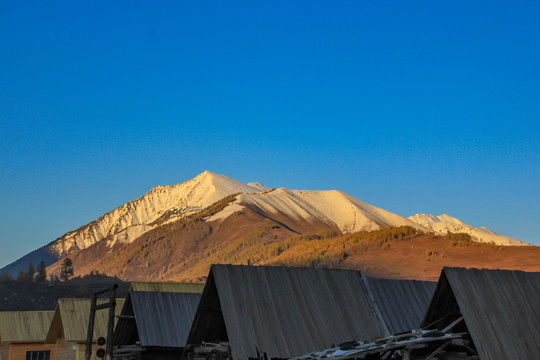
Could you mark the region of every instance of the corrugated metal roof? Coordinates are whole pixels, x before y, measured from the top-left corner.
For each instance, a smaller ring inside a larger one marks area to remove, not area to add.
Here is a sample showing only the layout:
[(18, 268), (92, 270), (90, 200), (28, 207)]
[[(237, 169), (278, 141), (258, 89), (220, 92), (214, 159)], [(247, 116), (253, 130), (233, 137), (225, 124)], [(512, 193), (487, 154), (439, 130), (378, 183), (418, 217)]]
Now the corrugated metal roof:
[[(189, 344), (198, 344), (203, 341), (224, 340), (218, 338), (224, 336), (219, 327), (224, 325), (234, 359), (245, 359), (257, 357), (257, 349), (261, 354), (266, 353), (269, 358), (288, 358), (327, 348), (332, 345), (347, 341), (382, 336), (385, 332), (375, 314), (375, 310), (364, 286), (360, 272), (344, 270), (316, 269), (277, 267), (260, 267), (225, 265), (213, 265), (207, 281), (188, 341)], [(225, 323), (220, 324), (220, 316)]]
[(202, 293), (204, 287), (204, 283), (196, 283), (174, 282), (132, 282), (131, 284), (130, 291), (143, 291), (166, 292), (195, 293)]
[(32, 341), (40, 342), (44, 341), (50, 326), (53, 317), (54, 311), (14, 311), (12, 312), (0, 312), (0, 340), (3, 342), (34, 342)]
[(186, 342), (197, 308), (201, 295), (193, 293), (161, 292), (131, 292), (130, 295), (135, 316), (141, 346), (171, 347), (180, 348), (185, 347)]
[(366, 277), (368, 281), (369, 288), (380, 311), (387, 327), (391, 334), (395, 334), (414, 329), (418, 329), (427, 309), (432, 296), (438, 283), (425, 281), (407, 280), (380, 279), (378, 278)]
[[(47, 335), (47, 343), (56, 342), (59, 330), (62, 329), (67, 342), (85, 342), (86, 340), (90, 313), (91, 300), (83, 298), (61, 298), (58, 301), (54, 314), (50, 329)], [(108, 309), (96, 311), (94, 326), (94, 339), (100, 336), (106, 336), (107, 332), (108, 318)], [(116, 299), (115, 313), (120, 315), (125, 299)], [(106, 299), (98, 299), (97, 303), (100, 304), (109, 301)]]
[(517, 359), (536, 359), (540, 353), (540, 273), (528, 273), (520, 271), (496, 270), (486, 270), (455, 268), (444, 268), (424, 323), (426, 325), (441, 317), (447, 311), (457, 304), (481, 359)]

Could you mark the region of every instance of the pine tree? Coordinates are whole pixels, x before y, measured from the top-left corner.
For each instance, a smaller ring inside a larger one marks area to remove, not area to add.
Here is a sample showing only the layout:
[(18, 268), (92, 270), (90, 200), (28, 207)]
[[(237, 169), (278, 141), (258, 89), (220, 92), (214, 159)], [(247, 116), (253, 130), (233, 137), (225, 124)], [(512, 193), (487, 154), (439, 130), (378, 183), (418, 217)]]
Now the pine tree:
[(25, 281), (26, 279), (26, 273), (22, 270), (20, 270), (16, 279), (18, 281)]
[(62, 261), (61, 265), (60, 278), (65, 282), (69, 280), (69, 278), (73, 276), (73, 267), (72, 260), (68, 257), (67, 257)]
[(37, 271), (37, 273), (35, 279), (38, 282), (43, 282), (47, 280), (47, 276), (46, 267), (44, 261), (41, 261), (38, 266)]
[(26, 277), (25, 280), (29, 281), (33, 281), (35, 273), (36, 273), (35, 267), (33, 263), (34, 262), (30, 262), (26, 273)]
[(13, 276), (7, 272), (4, 272), (0, 277), (0, 282), (3, 281), (7, 281), (14, 280)]

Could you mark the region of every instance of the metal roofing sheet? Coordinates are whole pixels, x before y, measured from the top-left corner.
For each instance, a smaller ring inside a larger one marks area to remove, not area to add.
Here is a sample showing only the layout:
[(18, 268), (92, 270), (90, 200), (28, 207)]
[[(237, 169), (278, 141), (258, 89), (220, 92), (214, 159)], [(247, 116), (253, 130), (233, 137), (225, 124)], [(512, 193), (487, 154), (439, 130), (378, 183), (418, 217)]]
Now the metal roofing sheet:
[[(455, 268), (444, 268), (433, 300), (438, 297), (447, 298), (453, 294), (444, 293), (451, 290), (454, 295), (467, 327), (479, 354), (482, 359), (530, 359), (537, 358), (540, 353), (540, 272), (528, 273), (520, 271), (496, 270), (486, 270)], [(430, 306), (430, 312), (438, 311)], [(444, 285), (446, 281), (450, 286)]]
[(186, 342), (201, 295), (196, 293), (160, 292), (137, 292), (133, 291), (130, 295), (138, 331), (141, 346), (184, 348)]
[(11, 312), (0, 312), (0, 340), (3, 342), (15, 342), (38, 341), (44, 341), (50, 326), (53, 317), (54, 311), (15, 311)]
[[(257, 357), (257, 352), (266, 353), (269, 358), (287, 358), (326, 348), (334, 344), (352, 340), (371, 338), (384, 335), (384, 330), (376, 316), (375, 311), (364, 286), (360, 272), (344, 270), (314, 269), (278, 267), (260, 267), (225, 265), (213, 265), (208, 281), (197, 312), (203, 312), (214, 299), (209, 299), (212, 285), (216, 287), (233, 358), (242, 359)], [(195, 328), (191, 330), (189, 344), (195, 344), (199, 341), (214, 340), (201, 338), (201, 332)], [(211, 327), (211, 325), (199, 322), (193, 326)]]
[(131, 284), (130, 291), (143, 291), (166, 292), (196, 293), (202, 293), (204, 287), (204, 283), (197, 283), (175, 282), (132, 282)]
[(403, 280), (383, 279), (367, 277), (369, 288), (380, 311), (387, 327), (390, 333), (394, 334), (419, 328), (421, 322), (427, 310), (428, 306), (437, 284), (436, 282), (432, 282), (411, 280)]
[[(90, 313), (91, 299), (81, 298), (62, 298), (58, 300), (57, 305), (51, 326), (51, 330), (60, 326), (62, 327), (66, 341), (71, 342), (82, 342), (86, 341)], [(108, 309), (96, 311), (94, 326), (94, 339), (100, 336), (104, 336), (107, 334), (108, 316)], [(125, 299), (116, 299), (115, 313), (120, 315)], [(50, 338), (56, 335), (52, 335), (50, 330), (47, 338), (47, 342), (56, 341)], [(101, 304), (109, 300), (107, 299), (98, 299), (97, 303)]]

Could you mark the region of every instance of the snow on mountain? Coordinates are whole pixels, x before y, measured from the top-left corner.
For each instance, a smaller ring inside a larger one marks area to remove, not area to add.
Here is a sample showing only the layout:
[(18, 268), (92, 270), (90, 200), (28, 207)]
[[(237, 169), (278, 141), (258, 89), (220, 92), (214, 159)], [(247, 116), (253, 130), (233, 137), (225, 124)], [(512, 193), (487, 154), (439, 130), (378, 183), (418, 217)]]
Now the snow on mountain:
[(449, 231), (469, 233), (475, 241), (488, 242), (505, 245), (529, 245), (519, 240), (498, 234), (484, 227), (477, 228), (447, 215), (437, 216), (421, 214), (406, 218), (368, 204), (340, 191), (334, 190), (327, 191), (272, 189), (256, 182), (245, 184), (225, 176), (206, 171), (196, 177), (180, 184), (167, 186), (157, 186), (140, 198), (119, 207), (77, 230), (68, 233), (47, 245), (7, 266), (13, 272), (26, 268), (31, 258), (47, 259), (47, 266), (56, 260), (104, 240), (106, 245), (111, 246), (117, 243), (129, 243), (163, 223), (172, 221), (206, 208), (211, 205), (232, 194), (239, 194), (234, 202), (225, 207), (222, 211), (206, 219), (206, 221), (222, 220), (247, 206), (258, 208), (262, 214), (278, 214), (309, 223), (324, 223), (338, 228), (344, 233), (375, 230), (386, 227), (397, 226), (410, 226), (426, 232), (445, 233)]
[(248, 185), (258, 189), (258, 190), (262, 192), (267, 191), (269, 191), (273, 189), (271, 188), (266, 186), (258, 182), (251, 182), (253, 183), (248, 183)]
[(488, 243), (493, 243), (497, 245), (530, 245), (530, 244), (514, 238), (501, 235), (485, 227), (477, 227), (464, 223), (458, 219), (446, 214), (436, 216), (429, 214), (416, 214), (416, 215), (409, 217), (409, 219), (437, 233), (443, 234), (447, 234), (449, 231), (453, 233), (466, 233), (470, 235), (474, 241)]
[(128, 243), (156, 226), (153, 222), (166, 213), (170, 214), (168, 220), (170, 221), (205, 208), (229, 195), (237, 193), (255, 193), (261, 191), (257, 187), (253, 187), (230, 178), (206, 171), (196, 177), (180, 184), (168, 186), (157, 186), (145, 195), (138, 199), (130, 202), (102, 216), (97, 220), (74, 231), (67, 233), (52, 244), (54, 251), (61, 255), (65, 255), (77, 250), (83, 249), (105, 238), (112, 244), (117, 242)]
[(351, 233), (361, 231), (369, 231), (394, 226), (411, 226), (424, 231), (429, 231), (419, 224), (400, 216), (368, 204), (340, 191), (335, 190), (325, 191), (301, 190), (290, 190), (281, 188), (270, 192), (250, 194), (240, 194), (234, 202), (230, 204), (221, 212), (208, 219), (213, 220), (222, 219), (248, 205), (254, 206), (269, 214), (280, 213), (298, 219), (304, 219), (308, 221), (320, 221), (330, 224), (334, 224), (344, 233)]

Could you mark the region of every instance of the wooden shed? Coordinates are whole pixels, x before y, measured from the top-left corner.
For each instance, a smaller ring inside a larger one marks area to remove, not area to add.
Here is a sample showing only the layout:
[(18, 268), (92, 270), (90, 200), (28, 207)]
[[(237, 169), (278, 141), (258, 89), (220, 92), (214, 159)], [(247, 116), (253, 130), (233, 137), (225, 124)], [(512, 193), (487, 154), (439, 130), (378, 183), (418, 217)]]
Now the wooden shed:
[(130, 291), (163, 292), (169, 292), (192, 293), (201, 294), (204, 288), (205, 284), (203, 283), (179, 282), (163, 281), (165, 282), (157, 281), (136, 281), (131, 283), (130, 287)]
[[(57, 359), (66, 360), (81, 360), (85, 359), (85, 344), (87, 335), (91, 301), (90, 299), (67, 299), (59, 299), (46, 338), (46, 344), (55, 344), (57, 351)], [(95, 344), (96, 339), (107, 336), (108, 310), (100, 310), (96, 312), (93, 337), (94, 341), (92, 359), (99, 359), (95, 356), (97, 347)], [(116, 299), (117, 304), (115, 310), (116, 314), (119, 314), (124, 304), (124, 299)], [(98, 299), (98, 304), (107, 301)]]
[(56, 346), (45, 343), (45, 339), (53, 317), (53, 311), (13, 311), (11, 312), (0, 312), (0, 360), (52, 360), (56, 358)]
[(467, 338), (471, 343), (471, 352), (486, 360), (503, 360), (538, 359), (540, 354), (540, 272), (530, 273), (521, 271), (450, 268), (444, 268), (442, 272), (434, 295), (422, 325), (430, 329), (442, 329), (449, 324), (458, 322), (454, 331), (468, 334)]
[(201, 295), (197, 293), (138, 291), (130, 291), (115, 330), (115, 356), (119, 359), (157, 359), (179, 359), (182, 355), (191, 326)]
[(390, 335), (408, 331), (419, 328), (435, 290), (437, 283), (426, 281), (387, 279), (368, 277), (363, 274), (362, 275), (367, 281), (365, 284), (370, 294), (372, 294), (376, 307), (381, 313), (384, 325)]
[[(283, 359), (301, 355), (355, 339), (366, 339), (385, 335), (387, 331), (382, 324), (375, 305), (367, 290), (361, 273), (357, 271), (304, 268), (224, 265), (212, 265), (188, 339), (187, 358), (200, 358), (208, 342), (218, 343), (210, 351), (208, 355), (217, 354), (235, 359), (266, 358)], [(219, 353), (221, 347), (228, 348), (229, 354)]]

